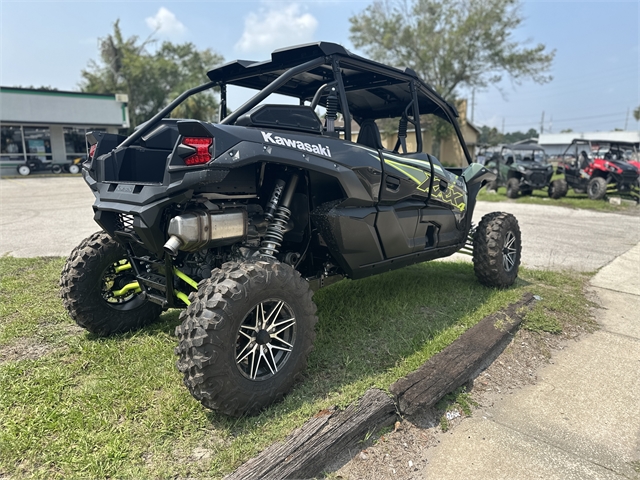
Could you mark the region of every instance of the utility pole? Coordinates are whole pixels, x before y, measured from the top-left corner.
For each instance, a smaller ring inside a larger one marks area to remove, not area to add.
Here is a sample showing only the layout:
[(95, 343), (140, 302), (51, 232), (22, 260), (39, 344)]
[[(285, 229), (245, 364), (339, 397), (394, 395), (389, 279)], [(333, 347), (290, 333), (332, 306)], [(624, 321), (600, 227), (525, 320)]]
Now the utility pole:
[(548, 128), (549, 133), (552, 133), (552, 129), (553, 125), (552, 114), (550, 117), (550, 121), (549, 130)]
[(474, 120), (474, 116), (475, 98), (475, 87), (472, 91), (471, 111), (471, 121), (473, 124)]
[(628, 108), (625, 121), (625, 125), (624, 129), (626, 132), (628, 125), (628, 121), (630, 110), (629, 106)]
[(544, 132), (544, 119), (545, 113), (543, 110), (542, 115), (540, 127), (540, 134), (543, 134)]
[(503, 116), (502, 123), (502, 133), (504, 136), (505, 132), (505, 119)]

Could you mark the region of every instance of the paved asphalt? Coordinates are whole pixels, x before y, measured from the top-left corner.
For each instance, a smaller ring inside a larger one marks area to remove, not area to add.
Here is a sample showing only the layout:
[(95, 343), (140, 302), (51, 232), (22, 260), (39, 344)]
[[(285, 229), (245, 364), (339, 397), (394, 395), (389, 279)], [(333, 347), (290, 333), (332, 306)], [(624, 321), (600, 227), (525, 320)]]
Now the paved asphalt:
[[(49, 256), (67, 256), (80, 241), (99, 229), (93, 220), (92, 204), (94, 199), (92, 193), (80, 177), (32, 177), (0, 180), (0, 255), (10, 255), (18, 257)], [(514, 214), (518, 220), (522, 231), (523, 253), (523, 265), (534, 268), (563, 268), (587, 271), (594, 271), (610, 262), (640, 241), (640, 217), (537, 205), (481, 202), (476, 207), (474, 222), (478, 222), (482, 215), (498, 209)], [(468, 258), (458, 253), (455, 258)]]

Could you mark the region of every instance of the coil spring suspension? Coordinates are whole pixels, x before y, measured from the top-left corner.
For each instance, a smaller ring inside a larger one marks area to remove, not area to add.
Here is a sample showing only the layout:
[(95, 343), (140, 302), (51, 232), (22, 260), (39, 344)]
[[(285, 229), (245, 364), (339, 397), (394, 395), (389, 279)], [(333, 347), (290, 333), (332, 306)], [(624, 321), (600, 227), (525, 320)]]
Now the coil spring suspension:
[(289, 209), (281, 205), (277, 210), (272, 221), (269, 225), (262, 241), (259, 251), (264, 256), (275, 259), (275, 255), (279, 252), (278, 248), (282, 245), (284, 235), (291, 213)]

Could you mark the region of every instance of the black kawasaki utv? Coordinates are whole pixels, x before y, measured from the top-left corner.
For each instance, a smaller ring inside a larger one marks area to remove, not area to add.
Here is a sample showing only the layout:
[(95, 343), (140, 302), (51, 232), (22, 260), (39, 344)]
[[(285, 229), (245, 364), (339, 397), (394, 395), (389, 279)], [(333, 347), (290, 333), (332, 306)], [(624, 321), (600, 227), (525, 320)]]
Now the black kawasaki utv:
[[(88, 133), (91, 153), (81, 172), (95, 196), (95, 219), (102, 230), (83, 241), (71, 254), (61, 275), (61, 294), (66, 308), (79, 325), (100, 336), (126, 331), (151, 323), (167, 308), (184, 308), (178, 328), (177, 364), (191, 393), (205, 406), (230, 415), (252, 414), (284, 396), (304, 369), (315, 337), (316, 310), (311, 291), (346, 277), (357, 279), (462, 251), (473, 255), (475, 274), (484, 285), (504, 288), (514, 283), (520, 263), (521, 241), (517, 219), (506, 213), (487, 214), (474, 229), (471, 220), (478, 190), (495, 176), (477, 163), (464, 168), (444, 168), (434, 156), (422, 152), (422, 128), (435, 117), (451, 123), (468, 163), (470, 158), (456, 121), (457, 112), (412, 71), (393, 68), (356, 56), (334, 43), (317, 43), (275, 51), (266, 62), (233, 61), (208, 72), (210, 82), (186, 92), (127, 138), (101, 132)], [(191, 94), (218, 87), (221, 95), (220, 123), (164, 118)], [(229, 115), (226, 108), (228, 84), (257, 90), (257, 94)], [(397, 118), (397, 140), (394, 149), (385, 149), (375, 120)], [(272, 93), (289, 96), (299, 104), (262, 104)], [(355, 140), (351, 133), (357, 123), (359, 131)], [(325, 114), (322, 122), (315, 109)]]
[(517, 198), (519, 194), (530, 195), (534, 190), (548, 188), (548, 194), (553, 197), (559, 185), (550, 181), (553, 174), (553, 167), (547, 163), (544, 149), (538, 145), (525, 144), (519, 145), (502, 145), (499, 151), (495, 151), (485, 162), (486, 168), (496, 174), (496, 179), (488, 183), (487, 189), (496, 191), (499, 186), (505, 186), (507, 198)]

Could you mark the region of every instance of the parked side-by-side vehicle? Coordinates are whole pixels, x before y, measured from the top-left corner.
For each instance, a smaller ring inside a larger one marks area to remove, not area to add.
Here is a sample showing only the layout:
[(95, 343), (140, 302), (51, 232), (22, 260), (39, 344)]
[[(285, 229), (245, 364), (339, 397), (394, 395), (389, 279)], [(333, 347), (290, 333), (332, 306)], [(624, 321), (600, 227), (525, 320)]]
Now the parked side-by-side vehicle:
[(638, 200), (638, 182), (640, 167), (635, 154), (637, 151), (634, 143), (576, 139), (574, 139), (564, 152), (558, 165), (558, 173), (564, 174), (564, 180), (568, 188), (580, 193), (586, 193), (590, 199), (598, 200), (604, 198), (607, 193), (614, 193), (627, 194)]
[[(230, 415), (252, 414), (281, 398), (301, 375), (313, 344), (317, 319), (312, 291), (344, 277), (358, 279), (462, 251), (473, 255), (475, 275), (485, 286), (503, 288), (514, 284), (520, 263), (521, 239), (517, 220), (510, 214), (496, 212), (485, 215), (476, 226), (471, 221), (479, 189), (496, 176), (481, 165), (472, 163), (457, 122), (457, 111), (410, 69), (401, 70), (359, 57), (333, 43), (316, 43), (274, 51), (265, 62), (233, 61), (208, 72), (209, 82), (186, 92), (128, 137), (100, 132), (88, 133), (91, 152), (81, 172), (95, 196), (94, 218), (102, 230), (83, 241), (71, 254), (61, 275), (61, 294), (66, 309), (79, 325), (100, 336), (130, 330), (153, 322), (166, 308), (183, 308), (178, 328), (177, 365), (191, 394), (205, 406)], [(463, 168), (445, 168), (438, 158), (423, 151), (422, 131), (437, 120), (450, 123), (469, 165)], [(165, 117), (189, 96), (213, 88), (220, 92), (221, 110), (219, 123)], [(397, 122), (397, 142), (393, 150), (383, 148), (377, 121), (392, 118)], [(254, 95), (231, 113), (227, 109), (226, 88), (230, 86), (254, 89)], [(273, 93), (290, 97), (296, 104), (270, 103)], [(357, 138), (352, 138), (352, 119), (360, 126)]]

